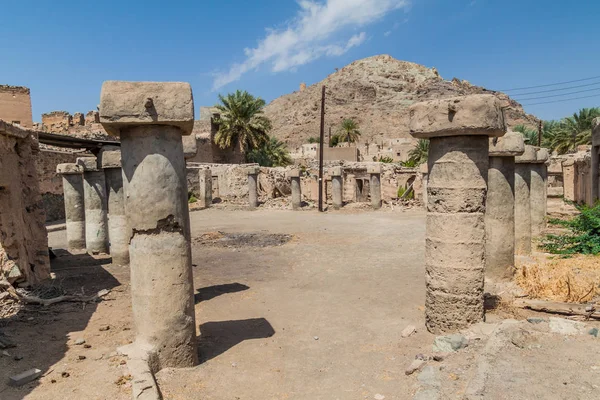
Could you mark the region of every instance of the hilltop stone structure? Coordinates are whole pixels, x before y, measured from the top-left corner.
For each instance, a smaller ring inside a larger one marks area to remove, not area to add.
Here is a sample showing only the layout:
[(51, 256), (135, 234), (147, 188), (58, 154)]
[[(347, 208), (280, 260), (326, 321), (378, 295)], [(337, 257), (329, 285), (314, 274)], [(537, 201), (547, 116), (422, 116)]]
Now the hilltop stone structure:
[(418, 103), (410, 107), (410, 132), (416, 138), (430, 140), (428, 167), (429, 173), (427, 193), (426, 250), (426, 325), (428, 330), (434, 333), (458, 330), (483, 320), (484, 313), (483, 300), (485, 257), (485, 215), (489, 161), (488, 157), (489, 137), (504, 136), (506, 129), (500, 100), (491, 95), (473, 95)]
[(33, 129), (32, 111), (31, 104), (30, 89), (25, 87), (20, 86), (0, 85), (0, 119), (8, 123), (20, 126), (27, 129)]

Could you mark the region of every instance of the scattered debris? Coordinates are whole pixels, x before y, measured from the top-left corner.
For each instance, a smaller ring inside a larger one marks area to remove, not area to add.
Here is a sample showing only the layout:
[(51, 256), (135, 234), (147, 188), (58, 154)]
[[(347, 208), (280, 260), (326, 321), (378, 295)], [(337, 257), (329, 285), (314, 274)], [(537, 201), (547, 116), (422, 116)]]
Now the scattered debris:
[(531, 317), (532, 318), (527, 318), (527, 321), (532, 324), (539, 324), (545, 322), (547, 322), (547, 320), (543, 318)]
[(86, 343), (86, 341), (84, 339), (80, 338), (81, 339), (77, 339), (74, 343), (76, 345), (82, 345)]
[(85, 360), (86, 358), (87, 357), (83, 355), (79, 355), (78, 358), (80, 360)]
[(581, 322), (568, 320), (562, 318), (550, 317), (549, 322), (549, 327), (551, 332), (566, 335), (575, 335), (580, 334), (585, 327), (585, 324)]
[(92, 296), (70, 295), (60, 295), (55, 297), (45, 298), (29, 294), (30, 293), (23, 289), (18, 289), (17, 292), (20, 300), (27, 304), (37, 304), (47, 306), (57, 303), (62, 302), (83, 302), (81, 303), (95, 302), (99, 300), (111, 291), (105, 289)]
[(410, 375), (417, 371), (418, 371), (427, 363), (423, 360), (419, 359), (415, 359), (405, 371), (405, 375)]
[(434, 339), (433, 350), (435, 352), (452, 352), (468, 346), (468, 340), (465, 336), (458, 334), (451, 334), (453, 335), (439, 336)]
[(385, 398), (385, 396), (380, 394), (375, 394), (374, 399), (377, 400), (384, 400)]
[(318, 336), (314, 336), (313, 339), (315, 340), (319, 340), (319, 337)]
[[(550, 313), (568, 315), (580, 315), (589, 318), (600, 319), (600, 312), (593, 307), (592, 308), (588, 305), (569, 303), (550, 302), (541, 300), (530, 300), (519, 299), (513, 303), (517, 307)], [(587, 308), (591, 311), (586, 311)]]
[(65, 371), (61, 373), (61, 376), (64, 378), (68, 378), (70, 375), (70, 373)]
[(230, 233), (218, 231), (219, 232), (209, 232), (202, 235), (198, 238), (193, 239), (195, 242), (203, 245), (218, 247), (263, 247), (280, 246), (289, 242), (293, 236), (288, 234), (253, 233)]
[(101, 327), (100, 326), (99, 331), (106, 331), (110, 330), (110, 326), (108, 325), (106, 325)]
[(588, 334), (594, 336), (594, 337), (598, 337), (599, 331), (599, 329), (597, 328), (593, 328), (588, 331)]
[(21, 386), (34, 380), (38, 378), (42, 375), (42, 370), (35, 368), (26, 371), (22, 373), (10, 377), (10, 384), (14, 386)]
[(12, 358), (16, 361), (19, 361), (23, 359), (24, 357), (21, 355), (16, 355)]
[(415, 332), (416, 334), (416, 327), (412, 325), (408, 325), (401, 333), (401, 335), (404, 339), (405, 338), (412, 336)]
[(115, 384), (119, 386), (127, 384), (128, 382), (132, 380), (132, 376), (129, 374), (127, 375), (123, 375), (116, 380), (115, 383)]

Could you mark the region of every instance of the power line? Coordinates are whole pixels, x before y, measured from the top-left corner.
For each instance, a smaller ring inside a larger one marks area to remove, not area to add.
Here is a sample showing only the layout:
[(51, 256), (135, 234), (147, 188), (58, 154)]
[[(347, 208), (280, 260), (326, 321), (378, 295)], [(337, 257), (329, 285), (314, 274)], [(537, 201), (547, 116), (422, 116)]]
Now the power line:
[(557, 89), (553, 89), (541, 91), (524, 93), (514, 94), (513, 93), (512, 97), (526, 96), (529, 95), (545, 93), (554, 92), (584, 87), (599, 85), (600, 83), (600, 82), (597, 82), (593, 83), (573, 86)]
[(589, 89), (571, 92), (552, 95), (548, 95), (535, 97), (519, 99), (516, 100), (519, 101), (525, 101), (532, 100), (549, 98), (556, 97), (560, 97), (562, 96), (576, 94), (585, 92), (596, 91), (600, 90), (600, 88), (596, 88), (592, 89)]
[(545, 102), (531, 103), (527, 104), (523, 104), (521, 105), (527, 106), (543, 104), (548, 104), (552, 103), (563, 102), (573, 100), (583, 99), (587, 98), (591, 98), (600, 96), (600, 94), (595, 94), (597, 95), (584, 96), (566, 99), (557, 100)]
[(508, 89), (500, 90), (499, 91), (505, 92), (519, 90), (532, 89), (536, 88), (553, 86), (584, 81), (600, 78), (600, 76), (594, 76), (596, 77), (592, 77), (575, 80), (553, 83), (549, 84), (526, 87)]

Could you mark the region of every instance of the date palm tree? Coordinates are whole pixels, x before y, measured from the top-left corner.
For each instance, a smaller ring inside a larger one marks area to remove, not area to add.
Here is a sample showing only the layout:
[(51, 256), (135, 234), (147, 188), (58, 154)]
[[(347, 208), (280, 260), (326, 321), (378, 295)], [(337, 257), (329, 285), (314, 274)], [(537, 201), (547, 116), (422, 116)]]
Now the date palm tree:
[(340, 137), (345, 137), (347, 142), (349, 143), (357, 141), (357, 140), (361, 134), (358, 128), (358, 124), (352, 119), (343, 119), (339, 131)]
[(411, 164), (418, 165), (425, 163), (428, 159), (429, 145), (429, 140), (425, 139), (420, 139), (417, 144), (416, 147), (409, 151), (409, 158), (408, 160)]
[(263, 113), (263, 109), (266, 104), (264, 100), (259, 97), (255, 97), (245, 91), (238, 90), (234, 93), (230, 93), (225, 96), (219, 95), (220, 104), (214, 106), (219, 111), (219, 115), (214, 122), (218, 125), (218, 131), (215, 136), (214, 141), (220, 148), (224, 149), (238, 146), (244, 153), (258, 147), (269, 140), (268, 134), (272, 126), (270, 121)]
[(282, 167), (293, 164), (293, 161), (290, 156), (285, 143), (274, 137), (270, 137), (269, 140), (260, 145), (260, 147), (254, 149), (247, 153), (246, 158), (248, 162), (254, 162), (264, 167), (275, 167), (282, 166)]

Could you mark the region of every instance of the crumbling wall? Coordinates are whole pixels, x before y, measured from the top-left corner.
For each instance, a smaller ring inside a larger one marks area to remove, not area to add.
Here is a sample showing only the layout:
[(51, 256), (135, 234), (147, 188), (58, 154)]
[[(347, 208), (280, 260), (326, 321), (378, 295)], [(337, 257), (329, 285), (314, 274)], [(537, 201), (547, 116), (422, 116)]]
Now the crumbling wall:
[[(210, 168), (213, 176), (213, 198), (236, 202), (248, 197), (248, 180), (246, 170), (248, 166), (257, 164), (224, 164), (188, 163), (188, 189), (195, 194), (194, 190), (197, 186), (197, 169)], [(381, 184), (383, 200), (388, 202), (397, 197), (399, 187), (406, 188), (412, 186), (415, 191), (421, 188), (421, 176), (416, 168), (407, 168), (392, 164), (382, 164)], [(366, 187), (363, 186), (363, 198), (356, 198), (356, 180), (360, 178), (364, 182), (368, 182), (367, 167), (371, 163), (353, 162), (330, 162), (325, 165), (324, 188), (325, 198), (330, 199), (331, 178), (327, 175), (327, 169), (339, 165), (344, 166), (344, 201), (369, 201), (368, 183)], [(260, 201), (291, 195), (291, 182), (285, 175), (292, 167), (279, 167), (273, 168), (261, 167), (258, 179), (258, 191)], [(303, 198), (312, 201), (318, 201), (318, 169), (317, 162), (312, 163), (301, 167), (301, 189)]]
[(0, 119), (10, 123), (18, 124), (19, 126), (30, 129), (33, 127), (31, 102), (30, 95), (30, 89), (25, 87), (18, 86), (0, 85)]
[(0, 279), (8, 279), (11, 283), (23, 281), (33, 284), (49, 277), (50, 269), (48, 254), (47, 232), (45, 226), (45, 215), (39, 190), (38, 178), (35, 165), (38, 154), (38, 143), (33, 131), (26, 130), (6, 123), (0, 120), (0, 168), (3, 172), (0, 176)]
[(64, 151), (44, 150), (42, 149), (39, 153), (35, 163), (38, 179), (39, 177), (39, 188), (46, 217), (46, 222), (61, 220), (65, 218), (64, 197), (61, 175), (56, 174), (56, 168), (58, 164), (65, 163), (75, 163), (77, 157), (81, 157), (81, 153), (68, 152)]

